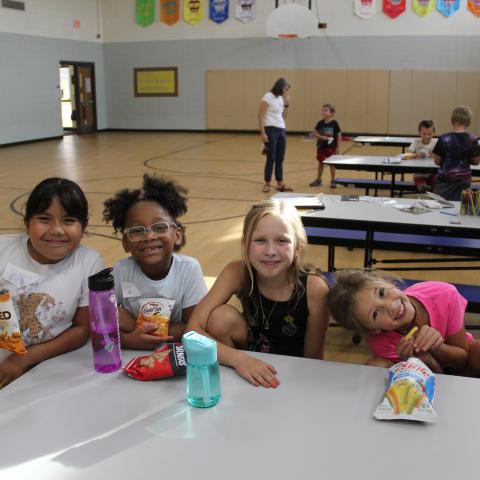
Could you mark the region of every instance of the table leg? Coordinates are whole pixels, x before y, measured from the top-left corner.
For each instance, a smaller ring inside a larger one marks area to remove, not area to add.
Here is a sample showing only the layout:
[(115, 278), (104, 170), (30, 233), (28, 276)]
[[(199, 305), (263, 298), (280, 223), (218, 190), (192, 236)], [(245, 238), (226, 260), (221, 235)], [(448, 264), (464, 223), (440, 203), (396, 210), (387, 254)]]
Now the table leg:
[(328, 267), (328, 272), (334, 272), (335, 270), (334, 261), (335, 263), (335, 244), (332, 240), (328, 245), (328, 262), (327, 269)]
[(366, 230), (365, 245), (364, 264), (364, 268), (371, 268), (373, 263), (373, 244), (374, 232), (372, 231)]

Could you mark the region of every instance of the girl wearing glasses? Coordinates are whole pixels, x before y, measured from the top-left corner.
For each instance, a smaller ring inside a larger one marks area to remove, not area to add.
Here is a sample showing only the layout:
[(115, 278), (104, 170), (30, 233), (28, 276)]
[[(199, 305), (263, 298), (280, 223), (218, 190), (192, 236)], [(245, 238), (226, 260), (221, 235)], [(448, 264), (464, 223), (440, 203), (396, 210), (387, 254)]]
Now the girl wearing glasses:
[[(167, 341), (180, 341), (187, 321), (193, 309), (206, 293), (207, 289), (199, 262), (194, 258), (176, 253), (185, 245), (185, 229), (177, 219), (187, 211), (187, 190), (172, 180), (144, 174), (142, 188), (133, 190), (123, 189), (104, 202), (104, 221), (112, 223), (115, 233), (121, 232), (124, 250), (132, 256), (116, 263), (113, 270), (117, 300), (120, 305), (119, 314), (122, 347), (138, 349), (153, 349), (160, 343)], [(146, 299), (161, 299), (172, 306), (167, 336), (153, 335), (158, 327), (153, 325), (136, 327), (136, 320)]]
[[(281, 202), (266, 201), (253, 206), (245, 218), (242, 239), (242, 259), (228, 264), (220, 274), (210, 291), (195, 309), (187, 326), (187, 330), (194, 330), (201, 334), (206, 334), (218, 340), (218, 358), (221, 363), (235, 368), (238, 374), (254, 385), (276, 388), (279, 384), (275, 367), (238, 349), (294, 356), (323, 359), (326, 331), (328, 326), (329, 316), (326, 306), (327, 284), (315, 268), (305, 268), (301, 262), (307, 244), (305, 232), (296, 209)], [(234, 294), (242, 302), (242, 312), (227, 303)]]
[(0, 350), (0, 389), (46, 359), (80, 348), (86, 343), (90, 332), (88, 309), (88, 277), (103, 269), (104, 265), (101, 255), (94, 250), (80, 245), (88, 223), (88, 203), (83, 191), (76, 183), (67, 179), (54, 177), (43, 180), (31, 192), (26, 203), (24, 219), (25, 234), (0, 236), (0, 290), (8, 289), (18, 314), (20, 327), (27, 353), (22, 355)]

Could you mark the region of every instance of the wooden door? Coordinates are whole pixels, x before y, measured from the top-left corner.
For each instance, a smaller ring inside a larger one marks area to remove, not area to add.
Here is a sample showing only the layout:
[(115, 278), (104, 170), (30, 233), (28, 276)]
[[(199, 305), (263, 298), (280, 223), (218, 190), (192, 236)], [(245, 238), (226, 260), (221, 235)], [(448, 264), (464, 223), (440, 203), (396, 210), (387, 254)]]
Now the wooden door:
[(75, 67), (77, 106), (77, 118), (77, 134), (96, 132), (97, 128), (96, 114), (95, 97), (95, 89), (94, 64), (86, 64), (84, 65), (76, 65)]

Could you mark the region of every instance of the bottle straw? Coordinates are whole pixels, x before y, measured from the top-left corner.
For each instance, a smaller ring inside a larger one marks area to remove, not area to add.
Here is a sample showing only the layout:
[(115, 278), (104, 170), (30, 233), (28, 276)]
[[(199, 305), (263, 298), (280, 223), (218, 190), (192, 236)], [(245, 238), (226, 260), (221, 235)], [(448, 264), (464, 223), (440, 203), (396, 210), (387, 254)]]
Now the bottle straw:
[[(102, 330), (105, 346), (105, 347), (110, 346), (110, 340), (106, 331), (106, 327), (103, 316), (103, 311), (98, 307), (100, 307), (99, 302), (95, 302), (95, 307), (96, 315)], [(113, 349), (111, 349), (105, 348), (107, 352), (113, 351)]]

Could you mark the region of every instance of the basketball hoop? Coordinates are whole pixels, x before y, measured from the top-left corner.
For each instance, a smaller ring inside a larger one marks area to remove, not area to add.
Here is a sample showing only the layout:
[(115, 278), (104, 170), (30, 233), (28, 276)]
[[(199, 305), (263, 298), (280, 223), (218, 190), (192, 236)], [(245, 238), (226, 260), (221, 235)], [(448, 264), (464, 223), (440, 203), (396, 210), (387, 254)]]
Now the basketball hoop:
[(267, 19), (266, 26), (266, 35), (271, 37), (287, 39), (300, 38), (307, 38), (315, 35), (318, 27), (316, 18), (312, 11), (306, 7), (302, 5), (292, 3), (284, 5), (274, 9)]

